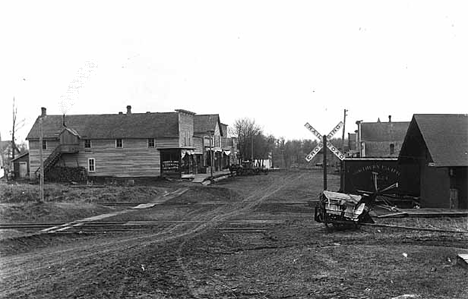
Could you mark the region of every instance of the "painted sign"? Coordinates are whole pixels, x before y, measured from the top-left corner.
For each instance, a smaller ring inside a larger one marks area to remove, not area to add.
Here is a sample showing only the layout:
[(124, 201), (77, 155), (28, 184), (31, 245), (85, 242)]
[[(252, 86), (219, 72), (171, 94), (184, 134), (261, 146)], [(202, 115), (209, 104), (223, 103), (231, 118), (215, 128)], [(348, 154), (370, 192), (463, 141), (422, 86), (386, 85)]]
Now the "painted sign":
[(305, 125), (305, 127), (315, 135), (320, 140), (322, 139), (322, 135), (316, 130), (307, 122)]
[(334, 146), (329, 142), (327, 142), (327, 146), (333, 154), (335, 154), (340, 160), (344, 160), (345, 156), (344, 154), (339, 151), (339, 149)]
[[(345, 155), (342, 153), (334, 146), (329, 142), (327, 140), (327, 145), (326, 143), (327, 148), (341, 160), (345, 159)], [(314, 156), (318, 154), (318, 152), (323, 148), (323, 144), (321, 141), (305, 158), (307, 162), (310, 162)], [(329, 139), (335, 135), (341, 128), (343, 126), (343, 122), (340, 121), (326, 137)], [(324, 137), (307, 122), (304, 126), (315, 135), (320, 141)]]
[(340, 121), (331, 132), (327, 135), (327, 139), (329, 139), (335, 135), (341, 128), (343, 126), (343, 122)]
[(307, 158), (305, 158), (307, 162), (310, 162), (313, 158), (314, 157), (318, 154), (323, 147), (323, 143), (321, 142), (305, 157)]

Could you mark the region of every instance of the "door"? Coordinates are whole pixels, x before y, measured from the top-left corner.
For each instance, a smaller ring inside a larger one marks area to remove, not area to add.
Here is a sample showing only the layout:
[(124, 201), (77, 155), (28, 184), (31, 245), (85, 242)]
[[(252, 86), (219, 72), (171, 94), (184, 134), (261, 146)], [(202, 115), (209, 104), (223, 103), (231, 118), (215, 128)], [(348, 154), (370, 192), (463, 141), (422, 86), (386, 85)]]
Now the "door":
[(23, 178), (27, 176), (27, 162), (19, 162), (19, 174), (20, 178)]

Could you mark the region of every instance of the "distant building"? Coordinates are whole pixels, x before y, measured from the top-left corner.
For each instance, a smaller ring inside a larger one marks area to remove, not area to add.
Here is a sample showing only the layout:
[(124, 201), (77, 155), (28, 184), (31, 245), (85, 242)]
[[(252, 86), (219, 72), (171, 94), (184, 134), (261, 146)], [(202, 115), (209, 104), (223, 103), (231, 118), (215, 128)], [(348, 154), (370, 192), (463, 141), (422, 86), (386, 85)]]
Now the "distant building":
[(411, 121), (398, 158), (399, 164), (404, 165), (416, 165), (419, 169), (419, 176), (415, 187), (419, 190), (422, 207), (457, 208), (464, 209), (468, 208), (468, 138), (468, 114), (415, 114)]
[(204, 169), (200, 169), (201, 172), (206, 172), (209, 168), (211, 171), (211, 163), (213, 163), (213, 170), (218, 171), (229, 166), (230, 164), (230, 158), (235, 152), (228, 143), (227, 130), (228, 126), (222, 123), (219, 114), (197, 114), (194, 118), (194, 134), (196, 149), (197, 159), (204, 159), (204, 163), (199, 163), (199, 165), (203, 165)]
[(356, 151), (357, 149), (357, 140), (356, 138), (357, 134), (355, 133), (348, 133), (348, 151)]
[[(364, 122), (360, 121), (356, 122), (358, 128), (356, 132), (355, 156), (360, 157), (376, 157), (380, 158), (385, 157), (398, 157), (405, 135), (409, 125), (409, 122), (392, 122), (390, 115), (388, 122)], [(350, 143), (350, 148), (354, 147), (354, 145)]]

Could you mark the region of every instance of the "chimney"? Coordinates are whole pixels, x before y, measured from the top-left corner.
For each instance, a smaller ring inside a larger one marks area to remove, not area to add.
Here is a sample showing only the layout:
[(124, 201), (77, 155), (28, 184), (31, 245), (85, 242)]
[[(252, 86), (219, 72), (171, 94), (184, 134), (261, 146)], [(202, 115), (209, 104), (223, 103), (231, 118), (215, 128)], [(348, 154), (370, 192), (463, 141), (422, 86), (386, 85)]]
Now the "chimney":
[(127, 107), (127, 115), (132, 113), (131, 110), (131, 106), (129, 105), (127, 105), (126, 109)]
[(46, 109), (47, 108), (43, 107), (41, 109), (41, 117), (45, 117), (47, 114)]
[(388, 117), (390, 123), (391, 121), (392, 116), (390, 115)]

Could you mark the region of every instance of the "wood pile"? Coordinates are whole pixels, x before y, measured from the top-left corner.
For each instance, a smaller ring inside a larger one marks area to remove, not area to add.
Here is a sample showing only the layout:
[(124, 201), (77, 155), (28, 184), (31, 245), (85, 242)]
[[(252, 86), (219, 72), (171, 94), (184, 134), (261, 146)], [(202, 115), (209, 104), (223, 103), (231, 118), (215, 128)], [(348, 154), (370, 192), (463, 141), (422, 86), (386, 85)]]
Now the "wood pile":
[(45, 180), (49, 181), (58, 182), (82, 182), (87, 181), (87, 170), (83, 167), (69, 167), (55, 166), (50, 169), (45, 175)]

